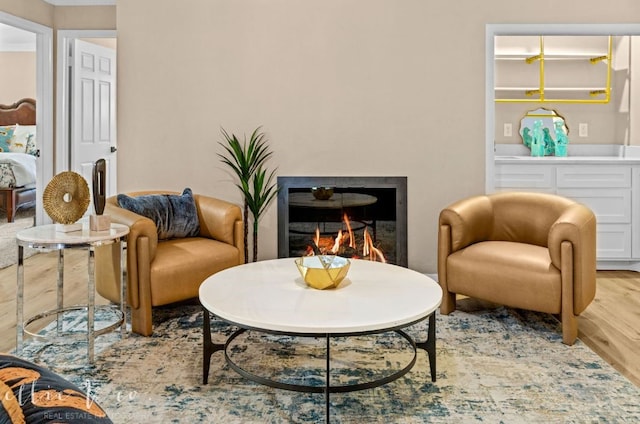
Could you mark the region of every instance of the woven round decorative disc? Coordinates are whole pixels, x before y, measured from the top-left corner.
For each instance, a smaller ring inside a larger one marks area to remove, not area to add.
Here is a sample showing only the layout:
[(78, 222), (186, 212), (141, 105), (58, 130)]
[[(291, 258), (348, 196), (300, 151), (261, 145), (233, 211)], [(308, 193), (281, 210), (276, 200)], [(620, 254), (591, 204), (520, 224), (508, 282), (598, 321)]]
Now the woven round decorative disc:
[(72, 171), (66, 171), (60, 173), (53, 177), (46, 187), (43, 194), (43, 205), (46, 212), (54, 222), (62, 224), (70, 224), (74, 223), (82, 217), (88, 208), (90, 201), (90, 194), (88, 185), (85, 179), (79, 174)]

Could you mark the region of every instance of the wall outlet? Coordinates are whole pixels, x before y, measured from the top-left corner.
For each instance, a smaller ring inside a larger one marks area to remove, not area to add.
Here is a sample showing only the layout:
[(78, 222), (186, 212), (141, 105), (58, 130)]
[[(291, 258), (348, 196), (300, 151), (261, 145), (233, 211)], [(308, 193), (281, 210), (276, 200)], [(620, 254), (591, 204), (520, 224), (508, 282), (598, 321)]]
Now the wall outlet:
[(512, 124), (510, 123), (504, 123), (503, 132), (504, 137), (511, 137), (512, 135)]
[(578, 132), (579, 137), (588, 137), (588, 124), (586, 123), (579, 123), (579, 127)]

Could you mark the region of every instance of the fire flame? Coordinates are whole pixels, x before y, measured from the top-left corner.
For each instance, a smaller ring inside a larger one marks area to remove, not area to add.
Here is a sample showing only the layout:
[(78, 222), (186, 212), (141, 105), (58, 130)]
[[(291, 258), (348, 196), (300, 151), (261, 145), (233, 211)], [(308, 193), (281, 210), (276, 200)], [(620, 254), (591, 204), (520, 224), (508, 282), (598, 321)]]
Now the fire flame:
[[(319, 227), (316, 227), (315, 236), (313, 241), (322, 254), (327, 254), (338, 255), (342, 253), (346, 250), (350, 251), (349, 257), (358, 258), (387, 263), (386, 259), (382, 251), (375, 247), (373, 239), (369, 233), (367, 225), (363, 232), (363, 243), (360, 253), (358, 249), (351, 224), (347, 214), (344, 214), (343, 219), (345, 226), (345, 230), (339, 230), (335, 238), (321, 236)], [(315, 254), (310, 245), (307, 249), (307, 256)]]

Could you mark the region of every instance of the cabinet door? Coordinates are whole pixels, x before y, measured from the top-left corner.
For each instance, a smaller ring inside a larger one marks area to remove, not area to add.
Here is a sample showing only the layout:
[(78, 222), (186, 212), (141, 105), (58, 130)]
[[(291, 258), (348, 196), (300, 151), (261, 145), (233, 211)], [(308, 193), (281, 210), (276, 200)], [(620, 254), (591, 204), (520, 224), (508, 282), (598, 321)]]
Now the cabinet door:
[(632, 169), (632, 182), (633, 184), (632, 193), (632, 258), (640, 258), (640, 166), (634, 166)]
[(495, 164), (495, 186), (497, 191), (512, 190), (520, 190), (555, 193), (585, 204), (595, 213), (597, 221), (597, 260), (613, 259), (618, 260), (640, 257), (640, 234), (634, 235), (633, 229), (640, 220), (640, 195), (634, 194), (639, 189), (632, 189), (632, 177), (634, 187), (640, 186), (640, 167), (635, 167), (620, 165), (542, 165), (527, 163), (520, 164)]
[(555, 190), (554, 171), (551, 165), (537, 165), (525, 164), (521, 165), (507, 164), (495, 165), (495, 187), (498, 189), (510, 189), (538, 191), (553, 193)]
[(597, 226), (597, 256), (598, 260), (609, 259), (629, 259), (632, 255), (632, 208), (631, 167), (627, 166), (572, 165), (558, 167), (556, 171), (557, 185), (557, 193), (582, 203), (589, 207), (596, 214)]
[(570, 166), (559, 166), (557, 169), (557, 184), (558, 188), (631, 188), (631, 166), (612, 166), (607, 165), (603, 166), (587, 165), (572, 165)]
[(572, 199), (588, 206), (595, 213), (598, 224), (612, 223), (621, 224), (631, 224), (631, 189), (564, 189), (558, 188), (558, 194)]
[(632, 257), (631, 243), (631, 225), (617, 224), (604, 224), (598, 223), (597, 228), (597, 250), (596, 255), (598, 260), (609, 259), (628, 259)]
[(596, 238), (597, 256), (598, 260), (609, 259), (629, 259), (632, 255), (632, 240), (631, 189), (577, 189), (558, 189), (558, 194), (577, 201), (586, 205), (595, 213), (597, 222), (597, 233)]

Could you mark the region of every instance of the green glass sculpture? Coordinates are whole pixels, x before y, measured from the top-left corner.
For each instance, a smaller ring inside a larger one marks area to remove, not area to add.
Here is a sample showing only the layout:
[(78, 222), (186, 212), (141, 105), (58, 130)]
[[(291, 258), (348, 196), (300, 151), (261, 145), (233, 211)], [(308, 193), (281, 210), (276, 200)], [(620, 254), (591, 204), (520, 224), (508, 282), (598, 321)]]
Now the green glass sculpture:
[(530, 133), (530, 128), (526, 127), (522, 130), (522, 136), (524, 145), (529, 148), (531, 148), (531, 145), (532, 137)]
[(544, 136), (544, 142), (545, 146), (544, 151), (545, 155), (553, 155), (555, 151), (555, 142), (551, 136), (549, 128), (544, 127), (546, 128), (543, 128)]
[(554, 121), (556, 139), (555, 148), (555, 156), (562, 157), (567, 157), (567, 146), (569, 141), (565, 131), (565, 127), (564, 122), (560, 121)]
[(544, 156), (545, 152), (545, 139), (544, 132), (542, 126), (543, 124), (541, 120), (535, 120), (533, 127), (533, 131), (531, 143), (531, 156), (539, 157)]

